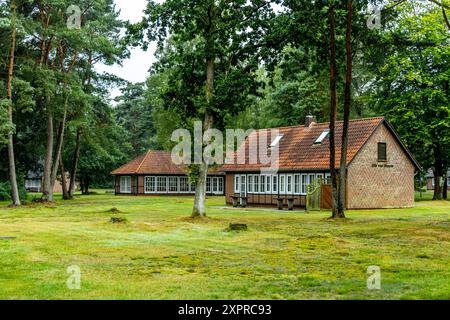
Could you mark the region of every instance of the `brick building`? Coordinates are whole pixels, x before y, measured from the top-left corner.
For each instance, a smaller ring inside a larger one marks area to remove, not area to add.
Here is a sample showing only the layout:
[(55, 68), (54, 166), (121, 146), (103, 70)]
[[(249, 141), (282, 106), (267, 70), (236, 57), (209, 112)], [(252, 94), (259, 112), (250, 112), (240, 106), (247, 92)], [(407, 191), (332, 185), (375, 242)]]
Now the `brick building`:
[[(195, 185), (190, 183), (185, 170), (182, 166), (175, 165), (172, 161), (170, 152), (149, 150), (146, 154), (139, 156), (128, 163), (115, 170), (111, 173), (115, 178), (115, 194), (120, 195), (191, 195), (195, 193)], [(224, 174), (219, 171), (211, 171), (207, 178), (207, 182), (206, 191), (208, 195), (224, 195)]]
[[(322, 195), (324, 199), (327, 193), (330, 199), (330, 187), (326, 188), (329, 172), (329, 123), (316, 123), (310, 116), (305, 125), (299, 126), (276, 128), (280, 134), (276, 137), (271, 137), (272, 142), (267, 149), (278, 145), (279, 155), (276, 165), (278, 170), (275, 174), (264, 173), (265, 165), (250, 160), (252, 149), (252, 141), (259, 141), (261, 134), (267, 135), (266, 130), (254, 130), (235, 153), (235, 163), (239, 157), (245, 158), (245, 163), (223, 165), (222, 169), (226, 174), (226, 201), (229, 205), (238, 197), (245, 200), (249, 205), (275, 205), (280, 201), (291, 202), (296, 206), (305, 207), (306, 201), (307, 187), (320, 179), (323, 189)], [(346, 205), (348, 209), (393, 208), (408, 207), (414, 206), (414, 176), (419, 166), (386, 119), (380, 117), (376, 118), (350, 120), (347, 160), (348, 175), (346, 193)], [(343, 122), (336, 122), (336, 169), (339, 169)], [(322, 201), (321, 206), (325, 208), (330, 207), (330, 201)]]

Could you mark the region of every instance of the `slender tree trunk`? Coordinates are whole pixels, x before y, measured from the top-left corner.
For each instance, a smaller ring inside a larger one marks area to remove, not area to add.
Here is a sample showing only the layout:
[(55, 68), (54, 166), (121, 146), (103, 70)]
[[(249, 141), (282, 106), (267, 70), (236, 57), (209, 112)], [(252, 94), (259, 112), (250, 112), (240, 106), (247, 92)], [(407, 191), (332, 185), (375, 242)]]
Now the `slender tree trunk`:
[(341, 151), (340, 168), (339, 172), (340, 176), (339, 181), (337, 218), (345, 218), (345, 200), (347, 176), (347, 160), (348, 138), (348, 131), (350, 114), (351, 102), (352, 71), (352, 53), (351, 38), (352, 30), (353, 8), (353, 0), (348, 0), (347, 5), (346, 39), (346, 76), (344, 92), (344, 114), (342, 138)]
[(336, 78), (337, 71), (336, 62), (336, 54), (335, 31), (335, 15), (334, 4), (331, 4), (328, 16), (330, 32), (330, 126), (330, 138), (329, 136), (330, 144), (330, 169), (332, 189), (332, 216), (333, 218), (337, 216), (337, 177), (335, 165), (336, 156), (335, 155), (335, 127), (337, 108)]
[[(208, 9), (208, 14), (209, 24), (207, 32), (208, 35), (206, 40), (207, 44), (206, 73), (206, 83), (205, 94), (207, 106), (205, 113), (203, 128), (204, 128), (205, 132), (213, 127), (214, 122), (214, 118), (211, 112), (213, 99), (214, 89), (215, 56), (214, 37), (215, 6), (213, 2)], [(192, 213), (192, 217), (206, 217), (206, 207), (205, 203), (206, 197), (206, 184), (209, 165), (207, 164), (203, 158), (203, 162), (200, 166), (199, 171), (199, 175), (197, 183), (193, 209)]]
[(68, 200), (69, 198), (69, 193), (68, 193), (66, 177), (65, 170), (63, 162), (62, 155), (59, 160), (60, 164), (61, 180), (62, 189), (63, 197), (64, 200)]
[(87, 176), (83, 176), (81, 179), (81, 190), (83, 195), (87, 195), (89, 194), (89, 190), (90, 178)]
[(448, 178), (447, 174), (448, 168), (444, 168), (444, 180), (442, 192), (442, 198), (443, 200), (447, 200), (448, 198), (447, 192), (448, 186)]
[(65, 100), (65, 104), (63, 112), (63, 116), (58, 128), (57, 140), (55, 153), (55, 157), (53, 163), (52, 170), (51, 179), (52, 189), (56, 181), (58, 169), (60, 162), (62, 147), (64, 139), (65, 126), (67, 114), (67, 105), (68, 97), (66, 97)]
[[(12, 82), (14, 70), (15, 53), (16, 41), (16, 27), (15, 23), (16, 9), (16, 5), (15, 0), (11, 0), (11, 9), (12, 15), (11, 22), (11, 42), (9, 56), (8, 78), (7, 81), (7, 97), (9, 101), (8, 106), (8, 119), (11, 125), (13, 124), (13, 113), (12, 90)], [(15, 162), (13, 131), (12, 132), (12, 128), (8, 134), (8, 150), (9, 172), (9, 176), (11, 188), (12, 206), (17, 206), (21, 205), (18, 190)]]
[(442, 156), (441, 151), (439, 146), (438, 145), (434, 147), (434, 166), (433, 171), (435, 183), (433, 200), (442, 200), (442, 194), (441, 179), (443, 175), (443, 163), (441, 157)]
[(75, 190), (75, 184), (77, 172), (77, 169), (80, 156), (80, 143), (82, 131), (81, 128), (77, 128), (76, 142), (75, 149), (73, 158), (72, 167), (70, 173), (69, 197), (69, 198), (73, 198)]
[[(192, 214), (193, 217), (206, 217), (206, 207), (205, 203), (206, 197), (206, 185), (207, 177), (209, 166), (205, 161), (200, 166), (199, 171), (199, 175), (196, 186), (196, 191), (194, 201), (194, 206)], [(205, 120), (204, 129), (206, 130), (211, 129), (213, 125), (213, 117), (209, 114), (205, 115)]]
[(47, 110), (47, 135), (46, 152), (46, 156), (44, 168), (43, 185), (43, 200), (50, 202), (53, 202), (52, 174), (52, 169), (53, 147), (53, 115), (51, 110)]

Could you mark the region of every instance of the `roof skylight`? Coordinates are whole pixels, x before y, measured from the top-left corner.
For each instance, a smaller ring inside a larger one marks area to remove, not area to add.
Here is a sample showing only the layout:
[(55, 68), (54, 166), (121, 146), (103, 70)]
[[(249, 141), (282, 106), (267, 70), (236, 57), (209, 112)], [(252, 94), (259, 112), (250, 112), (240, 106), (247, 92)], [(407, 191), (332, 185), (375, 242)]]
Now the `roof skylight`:
[(278, 135), (273, 141), (270, 145), (271, 149), (272, 148), (278, 145), (278, 144), (283, 137), (285, 135), (280, 134), (282, 135)]
[(315, 144), (321, 144), (325, 139), (328, 135), (330, 131), (328, 130), (330, 129), (325, 129), (327, 130), (324, 130), (315, 142)]

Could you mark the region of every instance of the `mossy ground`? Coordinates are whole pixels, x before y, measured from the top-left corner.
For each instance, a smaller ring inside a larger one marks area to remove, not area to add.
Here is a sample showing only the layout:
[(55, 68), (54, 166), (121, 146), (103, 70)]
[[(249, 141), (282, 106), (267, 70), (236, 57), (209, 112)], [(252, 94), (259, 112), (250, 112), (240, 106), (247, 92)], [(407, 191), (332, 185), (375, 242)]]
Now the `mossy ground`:
[[(0, 236), (11, 236), (17, 239), (0, 240), (0, 299), (410, 299), (450, 299), (450, 201), (431, 202), (428, 194), (411, 209), (356, 211), (347, 212), (348, 219), (344, 221), (328, 221), (329, 212), (266, 212), (247, 210), (224, 210), (213, 207), (223, 206), (224, 200), (221, 196), (207, 199), (209, 218), (202, 220), (189, 218), (193, 201), (192, 197), (121, 197), (100, 192), (96, 195), (79, 196), (70, 201), (57, 200), (53, 205), (33, 204), (17, 208), (7, 208), (5, 203), (0, 203)], [(81, 270), (81, 290), (69, 290), (65, 284), (69, 274), (65, 272), (70, 265), (78, 265)], [(368, 266), (379, 266), (381, 270), (381, 290), (367, 290), (367, 270)], [(246, 223), (249, 231), (237, 232), (226, 232), (229, 223)], [(128, 221), (114, 224), (109, 222), (117, 213)]]

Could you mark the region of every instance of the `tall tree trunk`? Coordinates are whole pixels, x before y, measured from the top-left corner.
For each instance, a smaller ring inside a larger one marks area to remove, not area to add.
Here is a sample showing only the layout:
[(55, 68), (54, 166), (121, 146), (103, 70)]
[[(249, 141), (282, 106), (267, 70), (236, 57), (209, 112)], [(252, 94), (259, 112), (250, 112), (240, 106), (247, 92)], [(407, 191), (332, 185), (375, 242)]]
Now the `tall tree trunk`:
[(329, 124), (330, 132), (330, 169), (332, 189), (332, 216), (333, 218), (337, 216), (337, 178), (335, 164), (336, 157), (335, 154), (335, 126), (337, 110), (336, 76), (337, 72), (336, 61), (336, 53), (335, 30), (335, 13), (334, 4), (331, 4), (328, 15), (330, 34), (330, 126)]
[(448, 168), (444, 168), (444, 180), (442, 194), (442, 199), (447, 200), (448, 198), (447, 192), (448, 190), (448, 178), (447, 174)]
[(52, 189), (56, 181), (58, 169), (60, 162), (62, 147), (64, 139), (65, 126), (67, 114), (67, 107), (68, 97), (65, 98), (65, 103), (64, 107), (62, 120), (61, 120), (58, 128), (57, 139), (55, 154), (52, 169), (51, 179)]
[(340, 218), (345, 218), (345, 200), (347, 176), (347, 160), (348, 138), (348, 131), (350, 114), (351, 102), (352, 71), (352, 53), (351, 38), (352, 30), (353, 8), (353, 0), (348, 0), (347, 5), (346, 37), (346, 75), (344, 93), (344, 115), (342, 136), (341, 151), (340, 168), (339, 172), (340, 176), (339, 181), (337, 217)]
[(52, 175), (52, 169), (53, 147), (53, 115), (51, 110), (47, 110), (47, 135), (46, 152), (46, 156), (44, 168), (43, 185), (43, 195), (42, 197), (44, 201), (53, 202), (53, 198)]
[(434, 146), (434, 164), (433, 171), (435, 183), (433, 200), (442, 200), (441, 177), (442, 179), (443, 173), (443, 163), (441, 157), (442, 156), (441, 151), (439, 145), (435, 145), (437, 146)]
[[(11, 0), (11, 10), (12, 16), (11, 21), (11, 42), (9, 56), (8, 76), (7, 83), (7, 97), (9, 101), (8, 104), (8, 119), (11, 126), (13, 123), (13, 113), (12, 90), (12, 82), (14, 70), (15, 53), (16, 41), (16, 26), (15, 22), (16, 14), (16, 4), (15, 0)], [(9, 176), (11, 188), (12, 206), (17, 206), (21, 205), (18, 190), (15, 162), (13, 131), (11, 130), (8, 134), (8, 150), (9, 172)]]
[[(206, 83), (205, 94), (207, 106), (205, 113), (205, 115), (203, 127), (205, 131), (212, 129), (214, 122), (214, 118), (212, 112), (212, 106), (214, 90), (215, 55), (214, 35), (215, 12), (216, 8), (214, 2), (208, 7), (208, 16), (209, 22), (206, 41), (207, 45), (206, 72)], [(205, 203), (206, 197), (206, 184), (209, 165), (203, 159), (199, 169), (199, 176), (197, 181), (196, 190), (194, 201), (194, 205), (192, 213), (192, 217), (206, 217), (206, 207)]]
[(69, 197), (69, 199), (73, 198), (75, 190), (75, 184), (77, 172), (77, 169), (80, 156), (80, 143), (82, 131), (81, 128), (78, 128), (77, 131), (75, 149), (73, 158), (72, 167), (70, 173)]
[(63, 197), (64, 200), (68, 200), (69, 198), (69, 193), (68, 193), (66, 177), (65, 170), (63, 162), (62, 155), (59, 160), (60, 166), (61, 177), (61, 181)]

